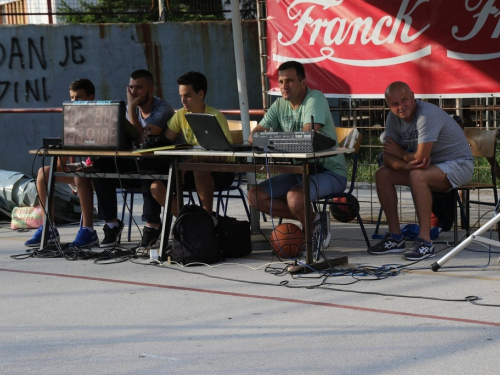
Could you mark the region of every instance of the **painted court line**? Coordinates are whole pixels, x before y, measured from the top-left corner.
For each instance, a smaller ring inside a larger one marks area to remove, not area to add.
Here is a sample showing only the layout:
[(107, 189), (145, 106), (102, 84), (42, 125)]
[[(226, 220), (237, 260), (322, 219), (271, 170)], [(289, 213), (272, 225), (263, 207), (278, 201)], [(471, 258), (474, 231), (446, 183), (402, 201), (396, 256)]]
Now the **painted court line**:
[(146, 283), (133, 281), (122, 280), (93, 277), (63, 274), (7, 269), (0, 268), (0, 272), (7, 272), (28, 274), (50, 276), (65, 278), (106, 282), (118, 284), (124, 284), (176, 290), (188, 291), (237, 297), (258, 299), (318, 306), (359, 311), (392, 315), (405, 316), (419, 318), (457, 322), (481, 325), (495, 326), (500, 327), (500, 322), (494, 322), (475, 320), (433, 315), (409, 313), (389, 310), (377, 309), (338, 304), (322, 302), (293, 299), (277, 297), (248, 294), (205, 289), (184, 287), (170, 285)]

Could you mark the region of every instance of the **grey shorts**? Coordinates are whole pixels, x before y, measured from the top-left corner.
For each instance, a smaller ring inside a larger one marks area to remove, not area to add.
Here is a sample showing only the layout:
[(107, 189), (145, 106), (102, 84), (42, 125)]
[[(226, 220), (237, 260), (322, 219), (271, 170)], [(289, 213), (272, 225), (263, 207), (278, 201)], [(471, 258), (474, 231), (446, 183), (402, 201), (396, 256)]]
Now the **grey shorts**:
[(441, 169), (441, 171), (447, 175), (447, 177), (453, 188), (466, 184), (472, 179), (474, 171), (474, 159), (472, 158), (467, 159), (458, 159), (437, 164), (434, 165)]
[[(314, 174), (310, 174), (310, 200), (313, 201), (319, 198), (324, 197), (333, 192), (342, 192), (345, 190), (347, 183), (347, 178), (331, 171), (326, 171), (322, 173)], [(298, 185), (303, 186), (302, 175), (288, 174), (284, 174), (279, 174), (258, 184), (258, 186), (266, 191), (270, 197), (277, 198), (287, 197), (286, 195), (290, 189)]]

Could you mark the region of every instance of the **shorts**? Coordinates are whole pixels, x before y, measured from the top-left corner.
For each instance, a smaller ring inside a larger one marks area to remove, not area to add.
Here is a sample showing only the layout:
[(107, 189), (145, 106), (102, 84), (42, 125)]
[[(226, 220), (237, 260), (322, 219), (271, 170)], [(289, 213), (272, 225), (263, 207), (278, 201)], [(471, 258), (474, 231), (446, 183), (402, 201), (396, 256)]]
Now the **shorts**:
[(465, 159), (458, 159), (444, 162), (434, 165), (447, 175), (447, 177), (453, 188), (467, 184), (471, 180), (473, 176), (474, 170), (474, 162), (473, 158), (469, 158)]
[[(314, 201), (319, 198), (324, 197), (332, 193), (344, 192), (347, 184), (347, 178), (331, 171), (327, 170), (324, 172), (310, 175), (310, 200)], [(303, 186), (303, 175), (287, 174), (286, 173), (277, 175), (258, 184), (258, 186), (266, 191), (271, 198), (284, 198), (291, 189), (295, 186)]]
[[(232, 185), (234, 181), (235, 177), (234, 172), (211, 172), (211, 175), (214, 181), (214, 191), (223, 190)], [(192, 171), (186, 171), (184, 177), (183, 190), (196, 190), (194, 175)]]
[[(214, 191), (217, 191), (226, 189), (234, 183), (235, 177), (235, 172), (211, 172), (211, 175), (214, 181)], [(188, 171), (184, 174), (184, 178), (183, 189), (185, 191), (192, 190), (196, 190), (194, 175), (192, 171)], [(163, 184), (167, 187), (168, 181), (167, 180), (162, 180)], [(173, 181), (171, 182), (175, 185), (175, 176), (173, 176)], [(176, 195), (175, 188), (173, 194)]]

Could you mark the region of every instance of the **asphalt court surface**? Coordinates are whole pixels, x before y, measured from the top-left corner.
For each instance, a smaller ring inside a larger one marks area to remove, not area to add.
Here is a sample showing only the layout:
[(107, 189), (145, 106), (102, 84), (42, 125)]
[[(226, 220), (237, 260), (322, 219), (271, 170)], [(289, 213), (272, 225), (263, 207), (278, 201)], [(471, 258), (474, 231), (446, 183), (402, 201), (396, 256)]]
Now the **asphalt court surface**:
[[(43, 374), (282, 374), (364, 374), (420, 374), (426, 372), (436, 374), (497, 374), (500, 363), (498, 353), (500, 334), (500, 267), (497, 261), (500, 249), (475, 243), (452, 258), (436, 273), (429, 266), (452, 249), (444, 243), (436, 245), (438, 256), (415, 263), (403, 260), (400, 254), (377, 256), (368, 254), (358, 224), (332, 222), (332, 240), (326, 252), (327, 259), (348, 256), (349, 264), (333, 268), (328, 274), (318, 273), (290, 275), (269, 249), (262, 246), (247, 257), (227, 260), (217, 265), (189, 267), (150, 264), (149, 259), (140, 257), (118, 263), (104, 264), (88, 260), (69, 261), (63, 258), (43, 258), (13, 259), (11, 255), (26, 254), (23, 243), (32, 233), (11, 231), (3, 226), (0, 231), (0, 279), (1, 299), (0, 372), (6, 374), (32, 373)], [(59, 227), (62, 242), (71, 241), (77, 230), (76, 226)], [(230, 215), (243, 220), (241, 204), (231, 204)], [(140, 200), (137, 200), (134, 215), (140, 227)], [(441, 233), (441, 242), (452, 241), (453, 233)], [(269, 233), (272, 223), (260, 223), (263, 231)], [(133, 243), (139, 240), (139, 229), (133, 228)], [(368, 224), (369, 236), (374, 232), (374, 224)], [(478, 296), (476, 301), (467, 301), (469, 296)], [(96, 229), (102, 239), (102, 225)], [(499, 239), (495, 231), (490, 237)]]

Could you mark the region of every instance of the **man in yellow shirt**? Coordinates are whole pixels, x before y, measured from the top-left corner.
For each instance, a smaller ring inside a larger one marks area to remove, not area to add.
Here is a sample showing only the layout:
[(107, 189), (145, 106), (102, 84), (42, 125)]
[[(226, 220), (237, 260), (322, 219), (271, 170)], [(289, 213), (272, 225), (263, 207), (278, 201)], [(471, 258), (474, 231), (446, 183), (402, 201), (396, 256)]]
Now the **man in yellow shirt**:
[[(232, 144), (232, 138), (229, 129), (227, 121), (223, 114), (214, 108), (205, 104), (205, 99), (207, 91), (207, 79), (202, 73), (190, 71), (177, 79), (180, 98), (183, 105), (168, 122), (165, 134), (166, 137), (176, 143), (188, 143), (194, 146), (198, 146), (198, 142), (185, 117), (185, 113), (206, 113), (215, 115), (228, 141)], [(210, 214), (212, 214), (214, 191), (222, 189), (231, 185), (234, 179), (234, 172), (187, 171), (183, 176), (184, 190), (190, 190), (196, 188), (204, 209)], [(151, 191), (156, 200), (163, 206), (165, 205), (165, 199), (166, 189), (163, 182), (156, 180), (151, 184)], [(172, 213), (177, 216), (177, 205), (174, 200), (172, 207)], [(206, 159), (207, 162), (219, 160)]]

